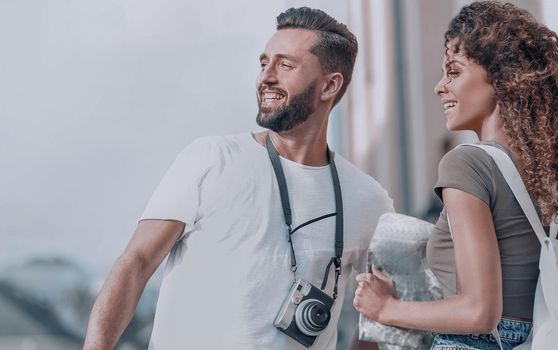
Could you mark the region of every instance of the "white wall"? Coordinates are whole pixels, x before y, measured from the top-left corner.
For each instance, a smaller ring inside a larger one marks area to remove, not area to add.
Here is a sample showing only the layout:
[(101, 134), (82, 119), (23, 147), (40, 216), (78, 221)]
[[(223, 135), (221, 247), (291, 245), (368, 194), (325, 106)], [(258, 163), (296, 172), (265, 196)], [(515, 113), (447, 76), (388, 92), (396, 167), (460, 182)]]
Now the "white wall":
[[(442, 146), (444, 139), (449, 137), (453, 144), (476, 141), (476, 136), (471, 132), (455, 132), (449, 133), (446, 129), (441, 106), (438, 98), (432, 90), (442, 74), (441, 66), (443, 51), (443, 35), (450, 21), (469, 0), (423, 0), (419, 1), (409, 0), (401, 0), (403, 7), (403, 41), (404, 57), (403, 76), (405, 93), (392, 99), (395, 106), (401, 105), (404, 101), (406, 105), (407, 139), (407, 150), (410, 155), (410, 172), (402, 175), (396, 154), (392, 157), (386, 158), (375, 166), (391, 169), (391, 176), (384, 179), (384, 185), (391, 190), (398, 208), (402, 208), (405, 197), (398, 188), (401, 181), (400, 176), (408, 176), (411, 186), (409, 212), (414, 215), (421, 215), (428, 207), (433, 195), (432, 189), (437, 177), (437, 165), (443, 154)], [(541, 19), (541, 3), (537, 0), (517, 0), (511, 2), (529, 11), (537, 18)], [(397, 131), (401, 124), (392, 119), (384, 133), (393, 139), (397, 139)], [(551, 1), (547, 1), (545, 14), (546, 22), (558, 17), (552, 9)], [(391, 148), (403, 147), (401, 143), (392, 143)], [(392, 150), (379, 152), (384, 155)], [(393, 88), (392, 93), (398, 91)]]

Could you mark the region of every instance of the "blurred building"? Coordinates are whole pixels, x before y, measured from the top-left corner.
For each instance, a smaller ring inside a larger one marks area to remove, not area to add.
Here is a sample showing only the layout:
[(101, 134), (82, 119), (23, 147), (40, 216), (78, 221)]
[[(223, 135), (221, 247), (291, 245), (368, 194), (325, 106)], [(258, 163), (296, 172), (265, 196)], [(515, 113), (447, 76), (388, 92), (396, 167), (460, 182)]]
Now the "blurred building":
[[(58, 258), (37, 258), (20, 264), (10, 266), (0, 270), (0, 350), (51, 350), (81, 349), (84, 332), (89, 314), (99, 287), (105, 276), (88, 270), (69, 260)], [(156, 276), (146, 289), (141, 299), (134, 317), (118, 345), (119, 349), (146, 349), (153, 321), (159, 276)]]

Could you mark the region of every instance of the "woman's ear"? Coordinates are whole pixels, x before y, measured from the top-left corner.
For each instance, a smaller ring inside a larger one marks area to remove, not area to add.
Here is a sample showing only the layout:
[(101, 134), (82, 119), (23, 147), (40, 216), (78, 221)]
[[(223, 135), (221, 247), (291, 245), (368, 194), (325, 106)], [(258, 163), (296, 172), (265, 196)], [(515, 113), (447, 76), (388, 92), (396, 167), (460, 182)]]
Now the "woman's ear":
[(325, 83), (322, 86), (321, 94), (320, 97), (322, 101), (326, 101), (331, 99), (334, 100), (338, 94), (340, 90), (343, 85), (344, 80), (342, 74), (337, 72), (326, 75)]

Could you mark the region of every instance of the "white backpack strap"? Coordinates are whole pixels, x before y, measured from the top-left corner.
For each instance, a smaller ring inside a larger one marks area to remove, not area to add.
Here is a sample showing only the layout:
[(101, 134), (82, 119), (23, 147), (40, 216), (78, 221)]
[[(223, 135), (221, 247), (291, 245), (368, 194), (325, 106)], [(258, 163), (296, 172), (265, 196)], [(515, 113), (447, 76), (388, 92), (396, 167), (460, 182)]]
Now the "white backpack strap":
[(549, 236), (554, 239), (557, 240), (558, 240), (558, 232), (557, 213), (553, 214), (553, 215), (551, 220)]
[(505, 179), (526, 216), (537, 236), (542, 246), (547, 238), (547, 237), (542, 224), (532, 201), (517, 169), (511, 158), (510, 158), (506, 152), (494, 146), (478, 144), (463, 144), (466, 145), (477, 147), (482, 149), (492, 157)]

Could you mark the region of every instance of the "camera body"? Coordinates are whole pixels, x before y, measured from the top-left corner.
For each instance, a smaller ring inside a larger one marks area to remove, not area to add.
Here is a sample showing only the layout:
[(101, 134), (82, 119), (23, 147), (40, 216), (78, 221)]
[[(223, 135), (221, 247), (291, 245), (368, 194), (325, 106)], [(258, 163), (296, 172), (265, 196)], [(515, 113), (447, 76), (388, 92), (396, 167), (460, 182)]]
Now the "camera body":
[(306, 347), (310, 347), (314, 342), (318, 335), (324, 331), (330, 321), (331, 315), (330, 311), (334, 303), (334, 299), (310, 283), (299, 278), (295, 281), (281, 307), (274, 321), (274, 326), (287, 335), (300, 343)]

